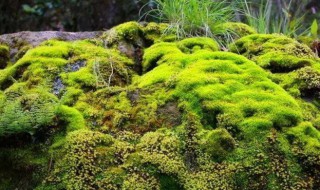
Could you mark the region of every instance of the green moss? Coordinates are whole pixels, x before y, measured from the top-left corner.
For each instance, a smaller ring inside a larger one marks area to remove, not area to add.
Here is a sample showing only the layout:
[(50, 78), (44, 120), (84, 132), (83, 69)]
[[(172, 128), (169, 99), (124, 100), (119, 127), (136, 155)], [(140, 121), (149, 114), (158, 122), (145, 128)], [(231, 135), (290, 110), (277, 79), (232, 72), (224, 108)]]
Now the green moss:
[[(180, 53), (182, 51), (178, 49), (177, 49), (175, 44), (166, 42), (162, 42), (164, 43), (159, 43), (153, 46), (153, 47), (146, 50), (144, 55), (143, 58), (142, 67), (144, 72), (150, 71), (151, 70), (158, 65), (162, 64), (161, 63), (161, 58), (165, 55), (169, 54), (170, 52), (175, 51), (176, 53)], [(181, 55), (183, 55), (182, 53)]]
[[(45, 46), (40, 46), (27, 52), (26, 55), (26, 56), (33, 57), (45, 57), (52, 58), (50, 57), (59, 58), (65, 58), (68, 56), (69, 52), (69, 48), (70, 48), (69, 44), (65, 42), (63, 42), (55, 43), (57, 42), (50, 44), (50, 46), (48, 46), (49, 44)], [(55, 44), (60, 44), (57, 46), (52, 46)]]
[(291, 142), (302, 143), (303, 149), (306, 154), (317, 155), (318, 155), (320, 147), (320, 132), (315, 128), (314, 128), (312, 124), (308, 122), (305, 122), (287, 131), (287, 137)]
[(142, 137), (138, 146), (138, 150), (150, 152), (156, 151), (156, 153), (165, 153), (163, 154), (169, 153), (171, 153), (167, 155), (168, 157), (172, 153), (178, 154), (181, 150), (181, 143), (178, 138), (174, 133), (167, 132), (167, 134), (164, 132), (158, 131), (160, 132), (151, 132), (147, 133)]
[(180, 41), (176, 43), (170, 43), (166, 42), (158, 43), (153, 46), (145, 51), (145, 53), (143, 57), (142, 67), (144, 72), (152, 70), (155, 67), (163, 62), (168, 62), (166, 61), (174, 62), (177, 58), (181, 59), (181, 57), (185, 56), (185, 54), (193, 53), (195, 51), (199, 50), (218, 51), (219, 47), (217, 43), (213, 40), (209, 38), (199, 37), (197, 38), (190, 38)]
[(101, 37), (104, 41), (106, 46), (111, 47), (117, 47), (119, 44), (128, 43), (141, 47), (149, 46), (154, 43), (166, 41), (175, 41), (176, 35), (169, 29), (168, 24), (162, 23), (158, 23), (150, 22), (145, 25), (132, 21), (131, 22), (127, 22), (114, 27), (103, 34)]
[[(52, 86), (57, 77), (61, 77), (64, 85), (73, 86), (79, 88), (94, 88), (101, 85), (105, 86), (112, 71), (114, 73), (114, 77), (113, 77), (110, 85), (121, 85), (130, 82), (130, 75), (134, 73), (126, 71), (128, 67), (133, 65), (133, 61), (123, 56), (116, 50), (107, 50), (86, 41), (66, 42), (52, 40), (43, 43), (38, 47), (28, 51), (25, 55), (12, 66), (4, 70), (0, 75), (0, 85), (6, 86), (11, 81), (15, 81), (19, 80), (28, 81), (29, 85), (35, 85)], [(107, 66), (102, 66), (108, 64)]]
[[(238, 55), (224, 52), (214, 52), (206, 50), (200, 50), (188, 55), (181, 52), (171, 44), (169, 44), (171, 51), (164, 55), (159, 54), (158, 61), (159, 66), (142, 76), (140, 86), (146, 86), (161, 82), (167, 83), (174, 87), (175, 95), (185, 102), (193, 110), (205, 117), (204, 123), (212, 123), (211, 119), (214, 120), (218, 113), (222, 113), (239, 118), (257, 116), (261, 117), (273, 122), (274, 127), (287, 126), (293, 126), (301, 120), (301, 112), (296, 102), (282, 89), (267, 78), (267, 74), (252, 62)], [(242, 107), (246, 104), (256, 105), (256, 111), (250, 114), (242, 112)], [(166, 44), (157, 44), (146, 51), (145, 57), (149, 58), (149, 52), (152, 56), (152, 51), (156, 52), (160, 45), (163, 46)], [(175, 60), (165, 61), (174, 56)], [(235, 116), (235, 112), (240, 113)], [(206, 112), (206, 116), (202, 115)]]
[(298, 36), (297, 40), (301, 43), (302, 43), (308, 46), (309, 47), (311, 47), (312, 44), (315, 39), (311, 36)]
[(315, 90), (320, 88), (320, 72), (316, 70), (311, 67), (306, 67), (297, 71), (297, 78), (300, 82), (301, 83), (300, 86), (301, 89), (313, 89)]
[(203, 137), (199, 137), (199, 144), (200, 148), (211, 157), (216, 160), (221, 160), (226, 157), (227, 154), (235, 148), (235, 141), (226, 129), (220, 129), (222, 128), (214, 130), (208, 132), (208, 131), (205, 132)]
[(0, 43), (0, 69), (2, 69), (6, 67), (10, 57), (10, 51), (8, 46), (4, 45), (1, 45)]
[(319, 66), (318, 61), (315, 55), (309, 47), (283, 35), (275, 34), (254, 34), (242, 38), (230, 45), (230, 50), (233, 52), (237, 52), (256, 62), (261, 67), (271, 72), (269, 77), (275, 82), (285, 89), (289, 93), (295, 97), (301, 97), (316, 98), (317, 97), (315, 84), (317, 79), (316, 74), (319, 70)]
[(67, 132), (69, 132), (86, 128), (85, 121), (82, 115), (79, 111), (74, 108), (69, 107), (65, 106), (62, 105), (57, 108), (56, 112), (60, 120), (67, 123), (67, 128), (66, 126)]
[(156, 190), (160, 190), (160, 185), (158, 181), (152, 176), (149, 176), (145, 174), (142, 176), (138, 174), (135, 173), (128, 176), (123, 183), (122, 189), (126, 190), (137, 189)]
[(33, 48), (31, 45), (26, 45), (22, 47), (21, 47), (17, 53), (15, 54), (14, 59), (14, 60), (18, 60), (22, 58), (26, 53), (27, 51)]
[(48, 127), (54, 123), (55, 111), (55, 107), (57, 107), (57, 100), (53, 95), (38, 89), (29, 91), (19, 88), (22, 85), (14, 85), (16, 86), (15, 90), (13, 87), (9, 89), (5, 92), (6, 97), (2, 100), (2, 104), (0, 107), (1, 118), (0, 119), (0, 136), (5, 137), (3, 136), (17, 135), (15, 134), (25, 133), (33, 135), (40, 130), (48, 131), (50, 128)]
[(65, 154), (61, 160), (57, 164), (56, 170), (54, 172), (54, 176), (51, 176), (49, 181), (46, 181), (49, 185), (52, 180), (52, 182), (59, 181), (63, 184), (63, 188), (70, 189), (93, 189), (95, 185), (97, 185), (96, 181), (95, 176), (102, 172), (100, 168), (97, 166), (96, 162), (100, 153), (96, 150), (102, 146), (107, 146), (113, 143), (113, 139), (111, 136), (102, 134), (97, 132), (93, 132), (88, 130), (83, 129), (74, 131), (68, 134), (66, 138), (66, 143), (63, 151)]
[(79, 89), (72, 87), (68, 87), (67, 89), (66, 87), (66, 92), (64, 94), (61, 98), (61, 102), (62, 104), (71, 106), (75, 104), (80, 96), (83, 95), (83, 91)]
[(267, 53), (258, 57), (256, 61), (258, 65), (262, 67), (263, 68), (271, 70), (271, 72), (275, 73), (278, 72), (287, 72), (291, 71), (296, 70), (303, 67), (309, 66), (316, 63), (313, 60), (304, 58), (300, 58), (296, 56), (281, 52), (277, 51), (273, 51), (268, 53)]
[(150, 22), (142, 29), (144, 34), (145, 39), (153, 43), (160, 41), (167, 41), (171, 39), (169, 38), (174, 38), (176, 37), (172, 34), (166, 34), (169, 32), (168, 29), (168, 24), (163, 23), (157, 24), (159, 23)]
[(314, 58), (314, 55), (309, 47), (305, 45), (299, 43), (295, 40), (290, 38), (283, 35), (275, 34), (252, 34), (239, 39), (234, 43), (230, 45), (230, 49), (232, 52), (239, 53), (249, 58), (254, 58), (261, 55), (268, 53), (271, 51), (278, 51), (282, 52), (301, 58)]
[[(318, 187), (316, 182), (307, 181), (310, 176), (305, 170), (303, 157), (295, 153), (298, 147), (307, 158), (309, 164), (317, 164), (316, 158), (319, 154), (319, 132), (318, 128), (320, 112), (315, 102), (304, 96), (305, 91), (318, 92), (318, 63), (302, 45), (291, 39), (281, 35), (250, 35), (238, 40), (233, 46), (242, 50), (241, 55), (229, 52), (221, 52), (216, 42), (212, 39), (200, 37), (186, 39), (176, 42), (163, 42), (166, 32), (165, 26), (152, 23), (146, 25), (130, 22), (114, 28), (110, 32), (115, 32), (104, 45), (100, 39), (94, 42), (86, 40), (70, 42), (52, 40), (42, 43), (39, 47), (29, 50), (15, 63), (0, 71), (0, 116), (0, 133), (5, 135), (0, 141), (8, 146), (0, 147), (1, 157), (5, 149), (10, 153), (8, 158), (15, 160), (13, 164), (20, 163), (21, 167), (38, 166), (42, 171), (38, 177), (32, 176), (26, 170), (19, 170), (35, 182), (31, 188), (48, 189), (164, 189), (171, 185), (178, 189), (286, 189), (299, 186), (300, 183), (309, 183)], [(124, 43), (128, 43), (139, 56), (128, 58), (117, 50)], [(35, 157), (30, 156), (33, 151), (43, 153)], [(6, 187), (18, 187), (9, 183), (5, 177)], [(20, 133), (26, 134), (29, 140), (21, 139)], [(30, 150), (26, 155), (19, 151), (24, 149)], [(0, 165), (0, 176), (4, 176), (4, 171)], [(312, 174), (311, 179), (317, 180), (317, 175)], [(25, 156), (22, 163), (17, 161)], [(139, 53), (144, 53), (142, 61)]]
[(205, 49), (213, 51), (217, 51), (219, 50), (219, 46), (217, 42), (212, 39), (203, 37), (197, 37), (195, 38), (188, 38), (177, 42), (177, 46), (182, 52), (187, 53), (191, 53), (197, 51), (195, 50)]
[(243, 23), (235, 22), (227, 22), (223, 24), (222, 23), (222, 28), (227, 31), (232, 33), (233, 39), (237, 39), (248, 35), (255, 34), (257, 33), (255, 29)]
[(102, 38), (104, 38), (106, 43), (106, 45), (110, 46), (122, 40), (130, 41), (132, 42), (138, 40), (142, 34), (142, 28), (140, 24), (132, 21), (133, 22), (129, 22), (122, 24), (121, 24), (113, 28), (106, 32)]

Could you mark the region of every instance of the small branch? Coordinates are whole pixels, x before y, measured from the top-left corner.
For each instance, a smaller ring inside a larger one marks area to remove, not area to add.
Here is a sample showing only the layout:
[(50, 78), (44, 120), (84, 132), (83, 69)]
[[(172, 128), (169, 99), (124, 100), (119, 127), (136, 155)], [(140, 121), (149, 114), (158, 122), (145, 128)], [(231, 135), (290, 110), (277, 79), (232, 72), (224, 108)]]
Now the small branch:
[(111, 58), (109, 58), (111, 69), (111, 74), (110, 74), (108, 83), (108, 87), (110, 87), (111, 81), (112, 75), (113, 77), (114, 70), (112, 62), (110, 59)]

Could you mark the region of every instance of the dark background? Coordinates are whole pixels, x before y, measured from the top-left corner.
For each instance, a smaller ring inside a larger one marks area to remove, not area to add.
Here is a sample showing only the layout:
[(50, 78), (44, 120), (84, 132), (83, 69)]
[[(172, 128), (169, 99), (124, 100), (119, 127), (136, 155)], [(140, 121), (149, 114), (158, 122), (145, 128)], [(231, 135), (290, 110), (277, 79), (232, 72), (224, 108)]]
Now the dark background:
[[(140, 18), (139, 12), (143, 6), (144, 8), (142, 12), (147, 11), (150, 6), (154, 5), (154, 0), (0, 0), (0, 34), (17, 32), (20, 31), (39, 31), (48, 30), (71, 31), (94, 31), (107, 29), (126, 21), (137, 20)], [(298, 5), (300, 11), (306, 13), (309, 19), (305, 22), (306, 27), (308, 27), (310, 22), (312, 22), (314, 18), (318, 18), (319, 14), (320, 0), (293, 0), (293, 16)], [(258, 4), (263, 0), (251, 0)], [(316, 15), (311, 12), (316, 10)], [(274, 0), (275, 4), (278, 0)]]
[(139, 11), (143, 5), (144, 5), (149, 1), (137, 0), (0, 0), (0, 34), (29, 30), (33, 31), (46, 30), (75, 31), (90, 31), (107, 29), (122, 22), (139, 19)]

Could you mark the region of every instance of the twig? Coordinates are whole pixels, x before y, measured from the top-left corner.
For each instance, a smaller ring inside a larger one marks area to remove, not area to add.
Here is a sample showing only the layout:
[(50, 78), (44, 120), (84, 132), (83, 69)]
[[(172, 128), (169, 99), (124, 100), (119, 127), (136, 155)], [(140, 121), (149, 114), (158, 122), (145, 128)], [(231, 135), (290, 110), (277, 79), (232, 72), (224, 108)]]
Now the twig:
[(110, 57), (108, 59), (110, 63), (111, 69), (111, 73), (109, 77), (108, 86), (109, 87), (110, 87), (111, 81), (112, 75), (113, 77), (113, 71), (114, 73), (113, 69), (113, 65), (111, 60)]

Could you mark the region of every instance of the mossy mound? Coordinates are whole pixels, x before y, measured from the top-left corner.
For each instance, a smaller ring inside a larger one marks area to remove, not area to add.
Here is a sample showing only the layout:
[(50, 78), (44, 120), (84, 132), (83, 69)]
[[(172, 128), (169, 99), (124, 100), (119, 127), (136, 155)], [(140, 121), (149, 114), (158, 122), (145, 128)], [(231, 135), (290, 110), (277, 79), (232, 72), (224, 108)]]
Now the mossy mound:
[(245, 36), (253, 34), (257, 34), (256, 30), (253, 28), (243, 23), (233, 22), (227, 22), (223, 24), (222, 23), (222, 28), (227, 31), (231, 33), (232, 35), (233, 40), (235, 40)]
[(296, 97), (318, 100), (318, 95), (317, 88), (314, 84), (317, 82), (310, 82), (314, 85), (312, 86), (306, 84), (306, 80), (310, 81), (317, 81), (317, 77), (320, 70), (320, 61), (308, 46), (300, 43), (295, 40), (279, 34), (254, 34), (242, 38), (230, 45), (230, 51), (241, 54), (254, 61), (263, 68), (271, 72), (270, 78), (277, 83), (291, 94)]
[(311, 49), (307, 46), (296, 41), (286, 36), (278, 34), (254, 34), (241, 38), (234, 43), (230, 45), (231, 52), (238, 53), (245, 56), (250, 59), (257, 62), (257, 64), (264, 68), (271, 70), (273, 72), (286, 72), (290, 71), (306, 66), (313, 64), (315, 56)]
[[(274, 35), (261, 37), (253, 35), (240, 39), (232, 46), (242, 48), (242, 55), (229, 52), (221, 52), (217, 42), (211, 39), (202, 37), (184, 39), (180, 41), (169, 42), (163, 34), (164, 26), (151, 23), (146, 25), (130, 22), (114, 28), (99, 39), (68, 42), (53, 40), (47, 41), (35, 48), (28, 50), (17, 62), (8, 64), (0, 73), (0, 178), (0, 188), (7, 189), (19, 188), (42, 189), (320, 189), (319, 169), (320, 147), (320, 113), (316, 102), (309, 102), (299, 96), (294, 96), (292, 90), (319, 89), (319, 74), (317, 70), (317, 62), (308, 51), (302, 53), (299, 49), (299, 55), (285, 51), (288, 46), (292, 46), (291, 50), (301, 46), (290, 38)], [(272, 62), (261, 58), (271, 52), (279, 52), (277, 59), (286, 70), (281, 74), (286, 80), (279, 80), (278, 73), (266, 66)], [(263, 50), (256, 52), (253, 47), (245, 46), (258, 42)], [(285, 43), (279, 48), (274, 48), (272, 44)], [(300, 63), (301, 58), (311, 62), (307, 64)], [(293, 74), (300, 77), (300, 82), (295, 78), (290, 79)], [(132, 51), (124, 51), (124, 47), (133, 47)], [(296, 63), (285, 60), (288, 58), (297, 59)], [(249, 38), (249, 42), (240, 42)]]
[(231, 44), (230, 49), (232, 52), (239, 53), (249, 58), (253, 58), (267, 53), (271, 51), (275, 51), (284, 52), (297, 57), (304, 58), (313, 58), (314, 54), (308, 46), (302, 44), (293, 39), (281, 34), (253, 34), (244, 37), (238, 40), (233, 44)]

